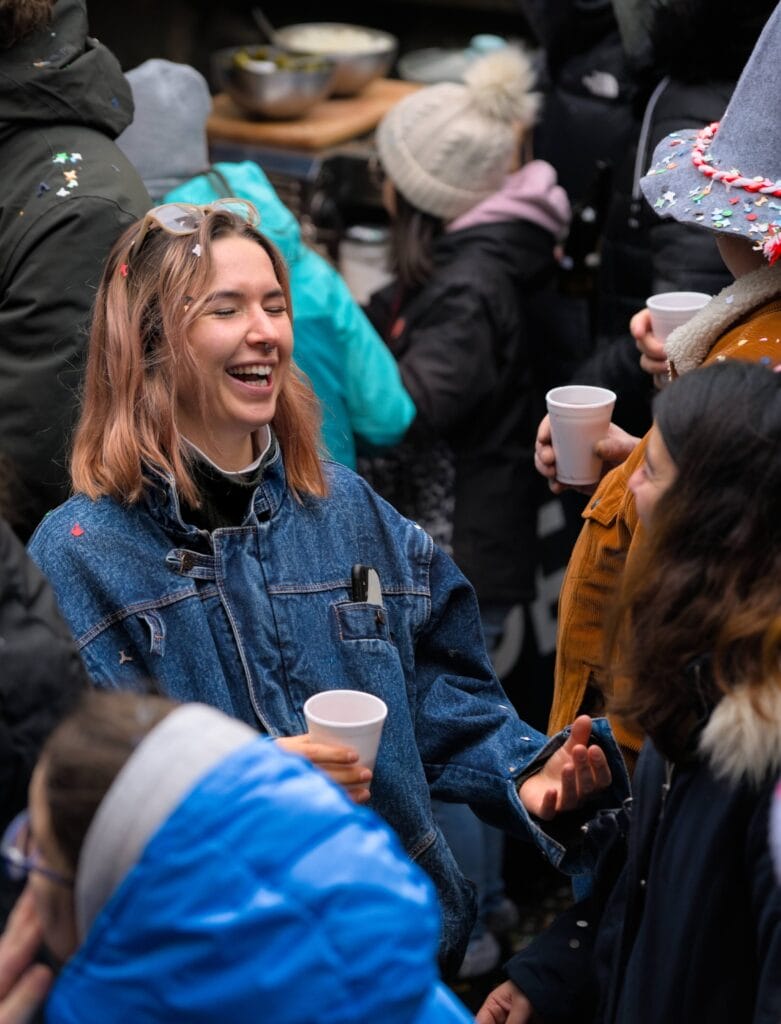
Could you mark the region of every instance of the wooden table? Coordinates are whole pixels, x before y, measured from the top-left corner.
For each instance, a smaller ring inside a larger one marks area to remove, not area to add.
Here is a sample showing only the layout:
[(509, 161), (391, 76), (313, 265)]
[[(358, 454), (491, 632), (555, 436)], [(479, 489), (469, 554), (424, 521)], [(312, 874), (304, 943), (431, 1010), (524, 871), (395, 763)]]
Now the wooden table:
[(377, 79), (367, 85), (357, 96), (327, 99), (317, 104), (300, 119), (280, 121), (254, 119), (240, 110), (225, 93), (214, 96), (212, 113), (207, 122), (207, 132), (210, 143), (231, 142), (253, 145), (274, 146), (296, 150), (321, 150), (372, 131), (387, 111), (403, 97), (419, 88), (417, 84), (400, 80)]

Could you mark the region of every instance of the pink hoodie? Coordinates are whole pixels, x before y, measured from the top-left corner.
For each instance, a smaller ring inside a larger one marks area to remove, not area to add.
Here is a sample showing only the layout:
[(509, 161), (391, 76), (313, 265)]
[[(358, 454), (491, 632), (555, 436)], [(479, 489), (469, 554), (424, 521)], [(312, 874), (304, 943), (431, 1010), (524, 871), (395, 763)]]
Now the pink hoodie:
[(507, 177), (499, 190), (447, 225), (448, 233), (482, 224), (520, 219), (534, 223), (547, 230), (559, 241), (567, 235), (571, 214), (569, 200), (563, 188), (557, 184), (556, 172), (550, 164), (541, 160), (533, 160)]

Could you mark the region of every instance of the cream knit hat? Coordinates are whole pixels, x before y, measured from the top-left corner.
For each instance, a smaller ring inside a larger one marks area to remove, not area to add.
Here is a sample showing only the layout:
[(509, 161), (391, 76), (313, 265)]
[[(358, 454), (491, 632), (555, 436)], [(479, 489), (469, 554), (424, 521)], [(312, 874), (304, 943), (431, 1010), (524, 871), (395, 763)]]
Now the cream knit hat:
[(448, 221), (466, 212), (498, 189), (512, 166), (522, 132), (534, 123), (541, 96), (530, 91), (534, 83), (534, 73), (529, 58), (518, 48), (506, 47), (476, 61), (466, 72), (463, 83), (442, 83), (423, 88), (400, 101), (384, 117), (377, 129), (376, 142), (383, 169), (395, 186), (409, 202), (423, 211)]

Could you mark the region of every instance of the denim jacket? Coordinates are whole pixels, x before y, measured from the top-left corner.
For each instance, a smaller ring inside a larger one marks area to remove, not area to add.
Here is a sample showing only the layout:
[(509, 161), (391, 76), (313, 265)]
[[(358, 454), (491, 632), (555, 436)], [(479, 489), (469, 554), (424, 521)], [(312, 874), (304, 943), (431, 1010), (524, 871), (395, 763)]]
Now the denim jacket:
[[(485, 652), (475, 594), (467, 579), (421, 528), (401, 516), (354, 473), (338, 464), (326, 463), (329, 496), (296, 498), (288, 490), (279, 449), (266, 467), (242, 525), (206, 533), (183, 521), (172, 481), (149, 489), (146, 499), (133, 506), (77, 495), (43, 519), (30, 544), (30, 553), (50, 579), (92, 678), (100, 687), (145, 687), (151, 677), (173, 699), (207, 702), (275, 736), (305, 733), (302, 705), (310, 695), (327, 688), (356, 688), (381, 696), (389, 708), (371, 788), (373, 808), (395, 828), (410, 856), (429, 872), (437, 885), (444, 915), (443, 969), (457, 967), (471, 926), (474, 896), (432, 818), (430, 797), (471, 803), (487, 820), (519, 836), (533, 839), (552, 862), (576, 873), (584, 868), (578, 856), (545, 833), (523, 808), (516, 790), (522, 775), (564, 740), (562, 734), (549, 741), (521, 721), (503, 692)], [(383, 606), (352, 600), (351, 566), (359, 562), (375, 567), (381, 580)], [(599, 725), (621, 785), (620, 759), (605, 723)]]

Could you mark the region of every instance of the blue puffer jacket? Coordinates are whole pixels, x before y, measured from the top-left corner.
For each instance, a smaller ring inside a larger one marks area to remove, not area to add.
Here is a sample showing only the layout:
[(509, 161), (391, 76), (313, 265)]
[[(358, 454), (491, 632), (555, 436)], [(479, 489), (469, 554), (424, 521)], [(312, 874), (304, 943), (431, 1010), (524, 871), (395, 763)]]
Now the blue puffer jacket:
[(214, 1024), (217, 1020), (238, 1024), (367, 1024), (464, 1024), (473, 1019), (437, 979), (436, 952), (439, 920), (433, 888), (423, 872), (408, 860), (394, 835), (373, 813), (360, 809), (310, 765), (263, 739), (242, 745), (203, 776), (148, 841), (139, 858), (94, 921), (81, 948), (63, 969), (47, 1005), (47, 1024)]
[[(297, 219), (281, 201), (262, 169), (252, 161), (217, 164), (214, 168), (219, 176), (204, 173), (168, 192), (161, 202), (207, 203), (226, 193), (252, 201), (261, 214), (260, 230), (281, 250), (289, 269), (293, 308), (296, 363), (309, 379), (323, 409), (323, 441), (329, 457), (354, 469), (356, 465), (356, 436), (374, 446), (393, 445), (402, 438), (415, 415), (415, 407), (402, 382), (395, 359), (352, 296), (340, 275), (326, 260), (303, 243)], [(221, 187), (220, 176), (228, 187)]]

